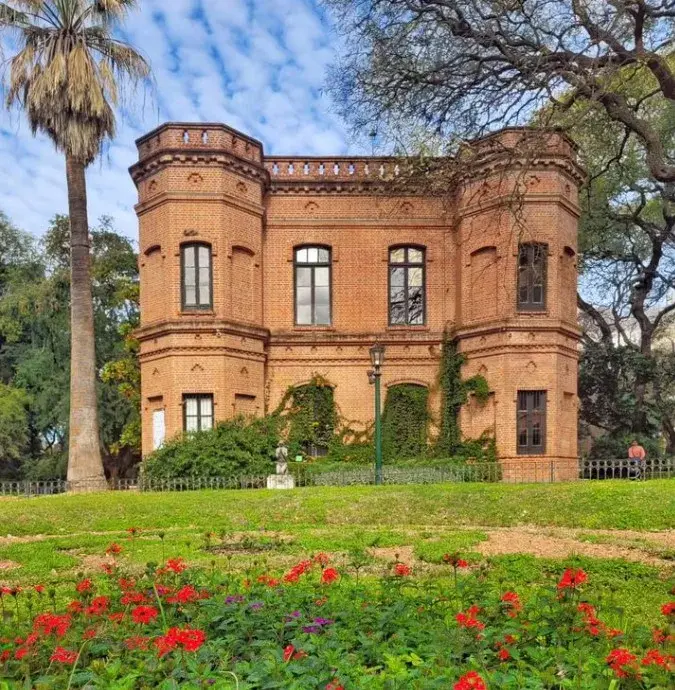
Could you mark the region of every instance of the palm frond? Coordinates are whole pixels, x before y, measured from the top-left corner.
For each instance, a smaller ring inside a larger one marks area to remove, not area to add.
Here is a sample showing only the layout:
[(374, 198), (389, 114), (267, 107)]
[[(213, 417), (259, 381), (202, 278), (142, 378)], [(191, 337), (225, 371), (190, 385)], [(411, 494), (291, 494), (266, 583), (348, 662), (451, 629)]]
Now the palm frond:
[(13, 32), (18, 49), (10, 61), (6, 83), (6, 98), (8, 106), (18, 106), (24, 110), (32, 130), (47, 133), (59, 149), (85, 163), (91, 162), (97, 155), (104, 141), (114, 136), (115, 124), (114, 108), (124, 87), (135, 87), (149, 78), (150, 68), (144, 57), (130, 45), (111, 36), (112, 24), (138, 5), (136, 0), (8, 0), (0, 3), (0, 32)]

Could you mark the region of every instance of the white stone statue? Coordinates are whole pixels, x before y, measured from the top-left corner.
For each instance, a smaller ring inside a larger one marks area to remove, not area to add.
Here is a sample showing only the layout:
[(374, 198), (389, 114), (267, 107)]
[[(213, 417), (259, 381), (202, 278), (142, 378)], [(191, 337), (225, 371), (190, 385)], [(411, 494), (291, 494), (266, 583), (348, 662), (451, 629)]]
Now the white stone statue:
[(288, 475), (288, 450), (283, 441), (280, 441), (275, 451), (276, 463), (276, 475)]

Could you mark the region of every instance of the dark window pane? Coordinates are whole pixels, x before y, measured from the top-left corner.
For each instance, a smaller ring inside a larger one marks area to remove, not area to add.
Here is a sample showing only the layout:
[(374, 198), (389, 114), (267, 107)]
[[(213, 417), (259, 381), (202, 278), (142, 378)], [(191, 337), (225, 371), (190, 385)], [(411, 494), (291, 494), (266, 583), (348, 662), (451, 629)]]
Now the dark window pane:
[(408, 298), (408, 320), (410, 324), (417, 325), (423, 323), (423, 298), (422, 287), (418, 288), (410, 288)]
[(541, 446), (541, 431), (539, 423), (532, 424), (532, 446)]

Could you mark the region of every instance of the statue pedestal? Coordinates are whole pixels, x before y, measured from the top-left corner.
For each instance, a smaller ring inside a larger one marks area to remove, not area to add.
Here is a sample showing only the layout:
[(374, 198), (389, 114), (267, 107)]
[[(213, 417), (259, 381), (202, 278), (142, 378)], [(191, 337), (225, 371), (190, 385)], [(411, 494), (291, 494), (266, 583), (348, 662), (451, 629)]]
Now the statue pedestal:
[(291, 489), (295, 487), (294, 477), (289, 474), (276, 474), (267, 476), (267, 489)]

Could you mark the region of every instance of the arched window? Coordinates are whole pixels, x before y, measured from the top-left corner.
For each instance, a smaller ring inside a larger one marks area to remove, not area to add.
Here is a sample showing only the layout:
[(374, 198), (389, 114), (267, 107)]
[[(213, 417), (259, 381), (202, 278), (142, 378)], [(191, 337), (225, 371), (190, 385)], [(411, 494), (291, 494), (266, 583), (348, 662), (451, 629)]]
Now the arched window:
[(295, 291), (295, 325), (331, 325), (331, 248), (318, 246), (305, 246), (296, 248), (294, 253)]
[(548, 248), (546, 244), (538, 243), (519, 244), (518, 277), (518, 311), (544, 311), (546, 307), (546, 279), (547, 257)]
[(425, 251), (422, 247), (394, 247), (389, 250), (389, 325), (423, 325), (425, 321)]
[(212, 280), (211, 249), (210, 245), (202, 243), (192, 243), (181, 245), (181, 296), (182, 308), (186, 310), (195, 309), (212, 309)]

